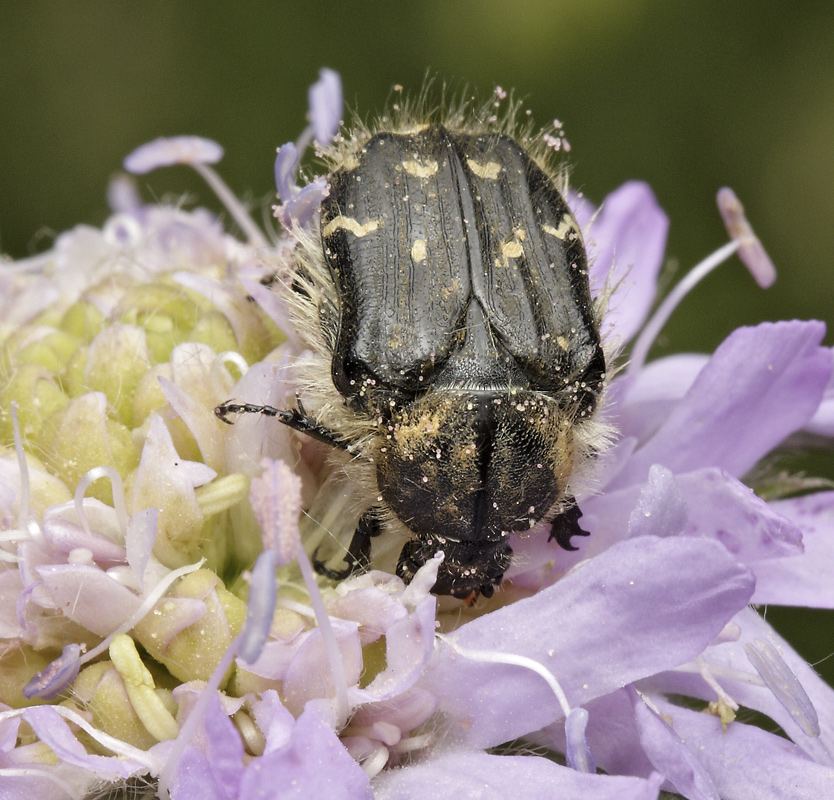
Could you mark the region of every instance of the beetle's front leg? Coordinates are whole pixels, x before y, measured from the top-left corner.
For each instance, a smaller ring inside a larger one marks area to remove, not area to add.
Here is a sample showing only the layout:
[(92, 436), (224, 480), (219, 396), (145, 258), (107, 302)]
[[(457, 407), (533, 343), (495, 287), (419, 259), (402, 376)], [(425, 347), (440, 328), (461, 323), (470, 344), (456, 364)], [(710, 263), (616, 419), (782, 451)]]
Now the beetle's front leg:
[(317, 423), (314, 418), (307, 414), (301, 401), (297, 396), (296, 401), (296, 407), (290, 410), (283, 410), (267, 405), (227, 402), (218, 405), (214, 410), (215, 415), (223, 422), (227, 424), (234, 424), (228, 417), (230, 414), (249, 413), (259, 413), (269, 417), (273, 417), (283, 424), (310, 437), (336, 448), (345, 450), (349, 450), (349, 443), (332, 430)]

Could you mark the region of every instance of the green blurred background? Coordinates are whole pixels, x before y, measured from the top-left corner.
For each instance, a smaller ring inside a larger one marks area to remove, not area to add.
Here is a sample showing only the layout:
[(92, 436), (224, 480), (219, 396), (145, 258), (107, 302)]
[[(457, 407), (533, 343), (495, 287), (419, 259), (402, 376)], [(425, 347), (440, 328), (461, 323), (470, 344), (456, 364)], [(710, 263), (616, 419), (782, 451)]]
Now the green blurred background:
[[(307, 88), (323, 65), (340, 71), (348, 103), (363, 114), (381, 110), (394, 83), (418, 90), (427, 70), (458, 87), (466, 83), (488, 95), (496, 84), (517, 90), (541, 125), (558, 116), (571, 143), (572, 184), (596, 201), (628, 178), (648, 180), (672, 219), (667, 257), (679, 274), (726, 240), (713, 200), (720, 185), (734, 187), (780, 272), (776, 286), (763, 293), (736, 260), (703, 282), (675, 313), (654, 353), (712, 349), (737, 325), (790, 317), (833, 319), (834, 283), (834, 3), (643, 0), (424, 0), (420, 2), (116, 2), (0, 2), (0, 251), (16, 259), (47, 248), (54, 234), (79, 222), (100, 223), (106, 218), (105, 189), (127, 152), (158, 135), (189, 133), (213, 137), (227, 148), (219, 169), (236, 193), (259, 204), (272, 193), (274, 147), (297, 136), (305, 122)], [(792, 613), (770, 608), (769, 617), (814, 664), (834, 652), (834, 615), (827, 612)], [(146, 198), (188, 195), (191, 201), (217, 207), (206, 187), (183, 167), (145, 175), (139, 182)], [(834, 658), (818, 668), (834, 684)], [(829, 454), (819, 468), (834, 478), (834, 458)]]

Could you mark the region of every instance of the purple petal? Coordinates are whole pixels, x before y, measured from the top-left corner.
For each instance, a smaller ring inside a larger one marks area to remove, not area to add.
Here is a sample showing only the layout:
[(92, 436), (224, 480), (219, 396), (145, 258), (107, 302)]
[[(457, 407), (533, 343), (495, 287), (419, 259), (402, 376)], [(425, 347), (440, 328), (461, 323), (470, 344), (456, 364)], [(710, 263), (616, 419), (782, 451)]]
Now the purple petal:
[(676, 732), (698, 753), (699, 759), (710, 774), (719, 796), (736, 800), (760, 800), (764, 798), (821, 798), (834, 796), (834, 775), (830, 767), (815, 763), (795, 745), (783, 738), (756, 727), (735, 721), (723, 732), (720, 720), (716, 717), (676, 706), (657, 697), (658, 709), (669, 719)]
[(315, 179), (300, 190), (288, 201), (276, 209), (276, 216), (285, 228), (291, 230), (298, 227), (303, 227), (307, 225), (324, 199), (329, 195), (330, 187), (325, 177), (320, 177)]
[(290, 343), (297, 354), (304, 349), (292, 324), (289, 310), (285, 301), (279, 292), (254, 280), (242, 279), (241, 284), (244, 289), (278, 327)]
[[(212, 477), (206, 470), (207, 465), (211, 470), (210, 464), (222, 469), (224, 455), (221, 438), (217, 436), (216, 418), (212, 410), (206, 407), (205, 400), (187, 391), (183, 387), (159, 375), (158, 380), (162, 392), (174, 411), (182, 420), (195, 439), (204, 463), (194, 462), (183, 462), (184, 466), (191, 470), (194, 484), (206, 483)], [(201, 355), (199, 351), (203, 345), (180, 346), (191, 351), (192, 362), (196, 362)]]
[(633, 706), (641, 743), (647, 755), (656, 769), (667, 778), (676, 791), (690, 800), (721, 800), (709, 775), (699, 760), (696, 752), (672, 729), (668, 723), (648, 707), (635, 690), (631, 689)]
[(212, 164), (218, 162), (223, 156), (223, 148), (211, 139), (195, 136), (177, 136), (175, 137), (161, 137), (151, 142), (141, 145), (125, 157), (123, 164), (125, 170), (134, 174), (145, 174), (157, 168), (177, 164), (186, 164), (201, 163)]
[[(76, 522), (64, 518), (58, 514), (46, 512), (44, 520), (44, 535), (54, 549), (55, 553), (66, 555), (79, 548), (89, 550), (94, 561), (107, 566), (123, 562), (125, 558), (125, 548), (97, 532), (88, 533)], [(84, 505), (89, 505), (88, 499)]]
[(659, 465), (653, 465), (650, 469), (646, 483), (642, 488), (636, 505), (631, 512), (627, 530), (628, 538), (643, 535), (662, 536), (677, 535), (683, 532), (688, 519), (687, 504), (672, 472)]
[(419, 605), (415, 611), (406, 618), (392, 624), (385, 632), (386, 650), (386, 668), (376, 676), (366, 688), (356, 693), (357, 700), (361, 697), (363, 702), (391, 699), (412, 687), (420, 676), (431, 658), (434, 648), (436, 597), (427, 597)]
[[(705, 662), (715, 675), (721, 675), (720, 681), (724, 689), (741, 705), (761, 712), (776, 722), (796, 744), (817, 762), (834, 767), (834, 690), (819, 677), (810, 665), (751, 608), (744, 608), (734, 619), (742, 631), (739, 640), (709, 647), (704, 656)], [(801, 685), (818, 714), (820, 736), (808, 736), (783, 704), (761, 680), (751, 664), (744, 647), (758, 638), (769, 640)], [(644, 683), (653, 690), (679, 693), (710, 700), (715, 700), (715, 693), (698, 674), (668, 672), (654, 676)]]
[(747, 564), (765, 559), (778, 559), (802, 553), (802, 534), (798, 526), (755, 495), (752, 490), (722, 470), (711, 468), (677, 476), (677, 482), (690, 513), (684, 534), (718, 539), (739, 561)]
[(648, 779), (582, 773), (537, 756), (498, 756), (470, 750), (453, 750), (405, 768), (382, 773), (374, 782), (375, 800), (414, 800), (419, 797), (435, 800), (458, 800), (482, 798), (531, 798), (581, 798), (585, 800), (657, 800), (662, 777), (655, 775)]
[[(619, 543), (543, 591), (463, 625), (449, 639), (471, 650), (498, 650), (535, 659), (556, 677), (573, 705), (584, 705), (587, 701), (664, 669), (663, 663), (679, 665), (697, 656), (739, 609), (744, 607), (754, 588), (753, 576), (716, 543), (685, 537), (666, 539), (643, 537)], [(455, 653), (452, 645), (440, 644), (420, 685), (434, 692), (441, 701), (441, 711), (461, 726), (460, 735), (478, 746), (493, 746), (539, 729), (564, 716), (542, 677), (514, 665), (476, 663)]]
[[(559, 553), (559, 568), (563, 570), (606, 549), (626, 536), (654, 535), (665, 536), (677, 534), (715, 539), (720, 542), (740, 561), (754, 566), (756, 573), (763, 559), (779, 559), (778, 563), (802, 551), (802, 534), (801, 529), (776, 507), (767, 504), (736, 479), (719, 469), (708, 468), (676, 476), (662, 465), (652, 465), (645, 484), (606, 492), (582, 503), (583, 523), (592, 534), (576, 553)], [(825, 579), (821, 568), (820, 578)]]
[(36, 675), (24, 686), (22, 693), (26, 698), (39, 697), (44, 700), (52, 700), (68, 688), (69, 684), (77, 677), (81, 663), (80, 658), (82, 650), (80, 645), (72, 643), (64, 646), (61, 656), (50, 663), (46, 668)]
[(308, 90), (309, 115), (313, 130), (314, 140), (321, 145), (329, 144), (338, 130), (341, 121), (343, 102), (341, 78), (337, 72), (326, 68), (319, 71), (320, 79)]
[[(283, 677), (283, 699), (288, 709), (297, 714), (301, 712), (308, 700), (333, 697), (336, 691), (332, 674), (328, 664), (325, 642), (320, 629), (316, 628), (310, 633), (289, 663)], [(362, 656), (357, 624), (333, 618), (332, 625), (338, 645), (347, 684), (351, 686), (358, 683), (362, 668)]]
[[(261, 458), (268, 457), (294, 463), (299, 457), (288, 428), (258, 414), (245, 414), (240, 416), (226, 433), (225, 447), (226, 451), (227, 469), (241, 472), (250, 476), (257, 473)], [(240, 379), (231, 392), (230, 397), (244, 398), (251, 403), (271, 405), (278, 408), (286, 408), (295, 400), (288, 385), (286, 363), (256, 362)], [(303, 464), (299, 464), (299, 469), (303, 469)]]
[(346, 589), (344, 596), (338, 596), (328, 602), (327, 607), (328, 613), (332, 616), (355, 621), (360, 625), (360, 635), (364, 646), (378, 639), (387, 632), (389, 627), (408, 616), (408, 611), (395, 594), (396, 589), (402, 590), (402, 586), (397, 586), (394, 582), (400, 580), (394, 576), (387, 575), (385, 581), (379, 585), (370, 582), (382, 577), (382, 573), (375, 571), (349, 579), (341, 585)]
[(597, 293), (610, 277), (615, 287), (604, 322), (604, 329), (613, 331), (618, 340), (625, 342), (635, 334), (645, 320), (656, 295), (657, 279), (663, 259), (669, 222), (648, 185), (631, 180), (607, 196), (597, 217), (584, 229), (590, 264), (591, 282)]
[(282, 704), (276, 690), (266, 690), (251, 700), (254, 719), (266, 739), (265, 754), (286, 747), (290, 740), (295, 721), (292, 715)]
[(142, 600), (118, 581), (99, 568), (83, 565), (45, 565), (37, 568), (37, 572), (48, 589), (53, 602), (67, 617), (87, 629), (100, 636), (108, 636), (134, 613)]
[(686, 395), (650, 440), (636, 452), (629, 465), (608, 489), (644, 480), (652, 464), (659, 463), (677, 473), (712, 466), (719, 467), (736, 476), (742, 476), (786, 437), (807, 423), (818, 407), (831, 370), (831, 359), (828, 350), (818, 346), (826, 330), (822, 322), (793, 322), (763, 323), (753, 328), (739, 328), (727, 338), (700, 373)]
[(189, 746), (185, 750), (178, 762), (176, 771), (172, 779), (170, 792), (171, 800), (228, 800), (228, 795), (224, 792), (212, 770), (211, 764), (206, 756), (195, 747)]
[(306, 711), (299, 717), (288, 744), (251, 761), (246, 768), (240, 788), (240, 798), (274, 797), (283, 800), (309, 800), (313, 798), (326, 798), (330, 800), (373, 800), (373, 793), (367, 777), (359, 765), (348, 753), (331, 730), (322, 723), (314, 713)]
[(772, 503), (773, 510), (796, 523), (801, 531), (805, 553), (776, 560), (757, 563), (754, 568), (757, 578), (756, 590), (752, 602), (756, 604), (769, 604), (799, 606), (815, 608), (834, 608), (834, 496), (834, 492), (824, 492)]
[(288, 202), (298, 190), (295, 184), (295, 175), (299, 160), (297, 149), (293, 143), (289, 142), (278, 148), (274, 168), (277, 193), (278, 198), (284, 203)]
[(709, 356), (697, 354), (682, 354), (664, 358), (648, 363), (628, 384), (621, 393), (618, 388), (626, 381), (625, 376), (615, 378), (612, 384), (612, 403), (617, 422), (617, 428), (622, 436), (635, 437), (642, 444), (657, 431), (685, 395), (709, 360)]
[(75, 737), (62, 717), (53, 707), (44, 705), (28, 708), (23, 714), (24, 719), (31, 725), (39, 739), (49, 747), (58, 759), (65, 763), (83, 768), (102, 778), (110, 780), (124, 779), (146, 766), (139, 762), (119, 756), (108, 757), (88, 754), (85, 748)]
[[(832, 370), (832, 375), (826, 388), (822, 402), (811, 420), (806, 427), (808, 431), (819, 436), (834, 437), (834, 370)], [(831, 356), (834, 361), (834, 350), (830, 350)]]
[(587, 229), (597, 211), (597, 207), (583, 195), (572, 190), (569, 190), (566, 198), (570, 211), (574, 216), (583, 234), (587, 236), (589, 232)]
[(203, 722), (211, 765), (211, 769), (228, 797), (239, 797), (239, 787), (243, 772), (244, 758), (244, 747), (239, 733), (224, 710), (218, 696), (214, 694), (206, 710)]

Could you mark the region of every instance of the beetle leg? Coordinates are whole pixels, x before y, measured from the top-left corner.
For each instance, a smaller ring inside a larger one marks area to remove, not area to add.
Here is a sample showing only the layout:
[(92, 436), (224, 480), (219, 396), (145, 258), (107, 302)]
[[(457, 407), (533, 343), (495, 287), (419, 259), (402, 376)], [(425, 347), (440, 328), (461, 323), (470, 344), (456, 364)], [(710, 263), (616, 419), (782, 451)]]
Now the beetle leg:
[(358, 571), (370, 569), (371, 540), (381, 532), (381, 524), (373, 509), (365, 513), (360, 519), (351, 541), (345, 560), (348, 566), (342, 570), (333, 570), (324, 566), (324, 562), (317, 559), (316, 554), (318, 550), (313, 554), (312, 561), (315, 571), (335, 581), (341, 581), (349, 577)]
[(555, 540), (564, 550), (573, 551), (579, 549), (571, 544), (571, 538), (574, 536), (590, 536), (589, 532), (584, 530), (579, 524), (579, 520), (582, 516), (582, 513), (572, 498), (574, 504), (568, 509), (553, 520), (548, 541)]
[(282, 423), (293, 429), (331, 446), (339, 449), (348, 450), (350, 444), (329, 428), (318, 424), (314, 419), (306, 414), (301, 400), (297, 397), (297, 406), (290, 410), (283, 410), (267, 405), (262, 405), (247, 403), (236, 403), (228, 401), (217, 406), (214, 410), (215, 415), (224, 423), (233, 424), (227, 415), (243, 413), (258, 413), (275, 418)]

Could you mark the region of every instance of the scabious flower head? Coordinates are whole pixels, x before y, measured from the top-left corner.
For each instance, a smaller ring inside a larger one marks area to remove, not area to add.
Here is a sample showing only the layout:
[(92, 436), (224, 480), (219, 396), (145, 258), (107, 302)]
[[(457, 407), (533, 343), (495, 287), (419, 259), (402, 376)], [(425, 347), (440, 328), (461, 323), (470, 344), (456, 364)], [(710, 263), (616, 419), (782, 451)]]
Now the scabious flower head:
[[(479, 797), (483, 796), (657, 798), (661, 789), (688, 798), (825, 797), (834, 789), (834, 693), (748, 603), (834, 608), (832, 531), (834, 492), (766, 496), (749, 488), (758, 463), (801, 431), (834, 437), (833, 359), (818, 322), (770, 323), (734, 331), (713, 355), (686, 354), (646, 360), (656, 333), (696, 279), (736, 251), (763, 286), (773, 281), (773, 268), (729, 189), (718, 198), (732, 240), (689, 274), (653, 312), (668, 223), (647, 186), (632, 182), (611, 193), (598, 210), (578, 194), (569, 198), (589, 250), (593, 292), (609, 294), (602, 334), (627, 365), (610, 378), (602, 415), (615, 433), (579, 503), (589, 535), (574, 553), (557, 549), (542, 528), (513, 536), (514, 561), (497, 595), (468, 607), (430, 594), (443, 555), (430, 559), (407, 586), (393, 574), (373, 569), (336, 584), (315, 576), (308, 556), (326, 536), (354, 528), (358, 517), (349, 481), (328, 463), (326, 448), (257, 413), (225, 426), (213, 409), (229, 397), (281, 411), (294, 405), (304, 340), (291, 328), (284, 289), (296, 242), (305, 236), (328, 189), (325, 178), (300, 181), (297, 167), (307, 143), (326, 148), (341, 120), (341, 86), (327, 69), (310, 92), (310, 126), (275, 159), (281, 235), (262, 233), (213, 168), (223, 150), (197, 136), (160, 140), (134, 151), (125, 167), (139, 173), (177, 162), (195, 167), (225, 202), (237, 236), (206, 210), (144, 204), (127, 178), (110, 187), (113, 214), (101, 229), (80, 226), (58, 237), (51, 251), (0, 271), (0, 434), (4, 448), (0, 464), (0, 796), (12, 798), (80, 797), (112, 787), (144, 786), (171, 798), (343, 797), (348, 798)], [(767, 723), (744, 722), (743, 708), (757, 711)]]

